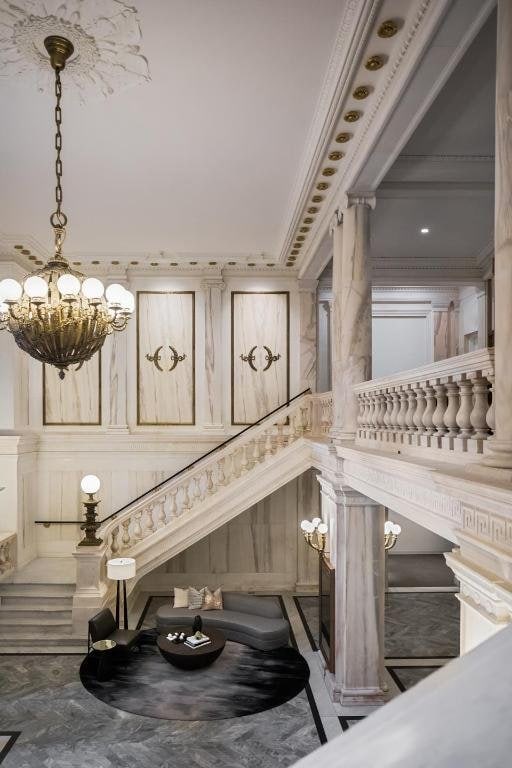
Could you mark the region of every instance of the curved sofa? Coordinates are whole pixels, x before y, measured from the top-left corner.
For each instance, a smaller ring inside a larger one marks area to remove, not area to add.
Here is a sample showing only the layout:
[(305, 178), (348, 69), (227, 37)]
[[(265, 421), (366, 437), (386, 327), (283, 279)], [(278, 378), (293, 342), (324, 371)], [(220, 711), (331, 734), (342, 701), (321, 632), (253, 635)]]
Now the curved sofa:
[(176, 627), (191, 624), (196, 614), (201, 615), (205, 632), (209, 626), (219, 629), (225, 634), (227, 639), (244, 644), (260, 650), (270, 650), (287, 645), (289, 640), (289, 625), (282, 612), (278, 599), (274, 597), (265, 597), (233, 592), (223, 592), (223, 609), (203, 611), (184, 608), (174, 608), (171, 604), (160, 607), (156, 614), (157, 629), (160, 634), (166, 634)]

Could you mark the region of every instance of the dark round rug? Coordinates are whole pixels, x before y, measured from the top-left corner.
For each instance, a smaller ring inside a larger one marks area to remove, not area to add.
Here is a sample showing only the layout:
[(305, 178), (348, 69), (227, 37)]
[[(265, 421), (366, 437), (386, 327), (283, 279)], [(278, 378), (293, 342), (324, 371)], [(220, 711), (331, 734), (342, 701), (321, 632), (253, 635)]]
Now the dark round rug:
[(306, 661), (295, 648), (285, 647), (270, 651), (260, 651), (228, 640), (222, 654), (210, 667), (189, 671), (176, 668), (163, 659), (156, 645), (156, 631), (143, 631), (140, 651), (135, 650), (126, 657), (116, 659), (112, 680), (102, 682), (96, 681), (96, 662), (88, 655), (80, 667), (80, 677), (85, 688), (98, 699), (114, 707), (131, 713), (163, 719), (201, 721), (225, 719), (250, 715), (270, 709), (290, 700), (303, 690), (309, 680), (309, 669)]

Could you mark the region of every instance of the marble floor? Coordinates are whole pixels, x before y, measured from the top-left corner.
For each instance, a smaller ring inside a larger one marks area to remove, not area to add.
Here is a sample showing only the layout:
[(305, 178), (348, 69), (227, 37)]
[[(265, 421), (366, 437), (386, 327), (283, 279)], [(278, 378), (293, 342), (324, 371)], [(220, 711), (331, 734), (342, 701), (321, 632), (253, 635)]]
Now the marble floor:
[[(273, 709), (255, 715), (210, 722), (174, 722), (136, 715), (115, 709), (93, 697), (81, 684), (79, 676), (81, 657), (76, 655), (39, 656), (35, 655), (0, 656), (1, 727), (3, 732), (20, 731), (20, 735), (2, 762), (2, 768), (130, 768), (235, 768), (285, 768), (317, 748), (326, 737), (310, 686), (292, 700)], [(298, 614), (290, 616), (291, 626), (301, 624)], [(290, 599), (287, 609), (294, 613), (294, 605)], [(151, 622), (151, 612), (144, 619), (144, 624)]]

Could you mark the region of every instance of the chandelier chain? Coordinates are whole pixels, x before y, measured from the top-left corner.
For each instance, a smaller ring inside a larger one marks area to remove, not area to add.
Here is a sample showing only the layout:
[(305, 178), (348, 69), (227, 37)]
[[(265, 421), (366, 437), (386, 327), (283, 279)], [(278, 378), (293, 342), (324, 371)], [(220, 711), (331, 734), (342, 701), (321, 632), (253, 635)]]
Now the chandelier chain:
[(55, 94), (56, 98), (55, 115), (55, 121), (56, 129), (55, 140), (56, 160), (55, 164), (56, 180), (55, 196), (56, 202), (56, 209), (50, 218), (52, 226), (57, 229), (61, 229), (65, 227), (67, 223), (67, 216), (61, 209), (63, 197), (61, 180), (63, 168), (61, 155), (62, 147), (62, 135), (61, 131), (62, 117), (61, 103), (62, 91), (62, 87), (60, 75), (61, 67), (55, 67)]

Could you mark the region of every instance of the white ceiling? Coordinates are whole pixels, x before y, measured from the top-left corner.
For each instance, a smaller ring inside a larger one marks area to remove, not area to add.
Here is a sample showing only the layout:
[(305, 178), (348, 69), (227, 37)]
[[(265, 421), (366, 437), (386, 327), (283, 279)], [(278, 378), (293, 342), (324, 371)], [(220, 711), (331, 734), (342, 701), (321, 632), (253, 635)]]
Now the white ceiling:
[[(69, 215), (68, 252), (78, 254), (137, 254), (159, 252), (201, 254), (276, 254), (290, 195), (342, 15), (345, 0), (137, 0), (143, 36), (142, 49), (148, 59), (153, 81), (83, 106), (64, 92), (64, 209)], [(2, 111), (0, 231), (29, 234), (45, 245), (51, 244), (48, 217), (53, 208), (53, 96), (36, 92), (34, 81), (26, 76), (0, 81)]]

